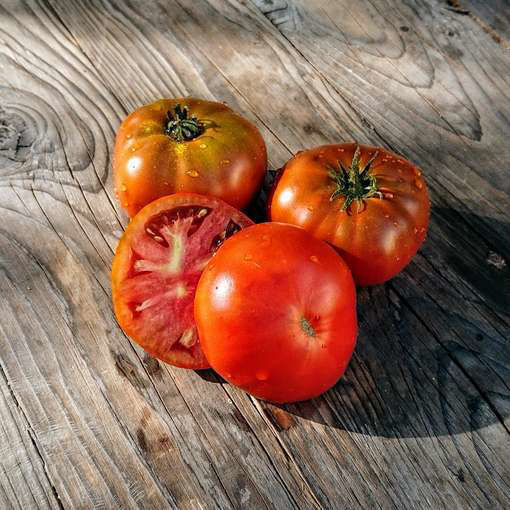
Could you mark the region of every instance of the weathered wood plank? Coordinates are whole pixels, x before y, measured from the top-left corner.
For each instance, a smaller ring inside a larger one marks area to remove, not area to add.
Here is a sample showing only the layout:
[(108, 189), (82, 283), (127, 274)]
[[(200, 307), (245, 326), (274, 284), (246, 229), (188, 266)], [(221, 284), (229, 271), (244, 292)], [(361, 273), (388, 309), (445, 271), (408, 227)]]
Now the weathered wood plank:
[(499, 44), (506, 49), (510, 49), (510, 3), (506, 0), (493, 0), (489, 1), (479, 0), (449, 0), (447, 7), (462, 15), (467, 15), (471, 17)]
[[(439, 2), (229, 2), (73, 2), (21, 3), (11, 1), (1, 10), (2, 118), (10, 137), (0, 153), (0, 204), (4, 210), (4, 231), (0, 239), (3, 327), (0, 331), (0, 360), (13, 394), (23, 408), (49, 477), (64, 506), (228, 507), (324, 508), (504, 508), (510, 505), (509, 424), (509, 270), (490, 252), (507, 253), (509, 189), (504, 170), (509, 153), (504, 141), (509, 119), (508, 56), (471, 18), (450, 12)], [(208, 373), (200, 375), (162, 366), (128, 343), (115, 324), (110, 304), (108, 267), (124, 220), (113, 201), (108, 156), (120, 117), (140, 104), (160, 97), (189, 94), (225, 100), (262, 127), (274, 169), (302, 147), (349, 138), (396, 148), (426, 169), (434, 205), (430, 238), (413, 264), (392, 283), (358, 294), (361, 332), (357, 352), (344, 380), (321, 399), (282, 408), (255, 401)], [(12, 502), (12, 492), (1, 483), (0, 498)]]
[(1, 471), (0, 476), (0, 507), (5, 508), (39, 508), (43, 509), (58, 508), (60, 502), (57, 498), (53, 487), (45, 471), (45, 465), (37, 448), (37, 444), (32, 438), (30, 426), (19, 404), (8, 386), (5, 374), (1, 373), (2, 381), (0, 385), (0, 443), (1, 447), (0, 456)]

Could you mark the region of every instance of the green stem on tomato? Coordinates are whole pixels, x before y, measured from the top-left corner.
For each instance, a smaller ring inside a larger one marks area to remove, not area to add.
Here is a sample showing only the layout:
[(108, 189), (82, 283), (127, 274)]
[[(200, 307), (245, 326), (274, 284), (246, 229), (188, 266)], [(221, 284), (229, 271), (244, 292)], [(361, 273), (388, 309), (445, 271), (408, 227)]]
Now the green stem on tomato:
[(344, 202), (342, 206), (342, 210), (348, 210), (351, 205), (354, 201), (361, 203), (366, 199), (374, 197), (382, 199), (383, 195), (378, 189), (375, 176), (369, 171), (373, 162), (378, 157), (378, 151), (375, 152), (362, 169), (360, 165), (361, 154), (359, 144), (354, 153), (351, 165), (347, 170), (340, 161), (337, 168), (331, 167), (328, 175), (336, 183), (336, 188), (330, 197), (330, 202), (340, 196), (344, 197)]
[(181, 107), (179, 103), (175, 107), (173, 112), (169, 110), (167, 113), (167, 124), (165, 130), (165, 134), (178, 142), (190, 141), (198, 137), (205, 132), (205, 124), (195, 117), (189, 117), (188, 106)]

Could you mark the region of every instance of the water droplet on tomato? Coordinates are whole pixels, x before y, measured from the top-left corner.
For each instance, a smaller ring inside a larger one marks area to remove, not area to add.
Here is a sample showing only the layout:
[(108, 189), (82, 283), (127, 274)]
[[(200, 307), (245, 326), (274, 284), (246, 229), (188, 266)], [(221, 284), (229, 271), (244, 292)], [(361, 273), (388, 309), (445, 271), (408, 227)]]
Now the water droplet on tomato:
[(191, 177), (195, 178), (199, 176), (199, 173), (195, 170), (189, 170), (185, 173)]
[(230, 163), (230, 160), (229, 159), (225, 159), (221, 161), (221, 163), (222, 165), (226, 165)]
[(244, 255), (244, 260), (247, 261), (251, 261), (253, 258), (254, 257), (250, 254), (248, 253)]
[(415, 236), (418, 232), (418, 229), (416, 227), (413, 229)]
[(123, 184), (121, 185), (121, 189), (123, 192), (127, 191), (127, 188), (125, 184)]
[(132, 147), (131, 151), (133, 152), (136, 151), (136, 147)]
[(318, 257), (314, 255), (312, 255), (311, 257), (310, 255), (310, 260), (315, 263), (318, 263)]
[(267, 380), (269, 376), (267, 372), (263, 371), (258, 371), (255, 376), (257, 380), (262, 381), (263, 381)]
[(416, 178), (414, 182), (415, 186), (420, 190), (423, 188), (423, 182), (418, 178)]
[(413, 170), (415, 176), (420, 177), (422, 174), (422, 172), (416, 167), (414, 167)]
[(388, 199), (392, 199), (394, 198), (394, 194), (390, 192), (385, 192), (384, 194), (384, 198)]
[(342, 148), (337, 148), (337, 151), (340, 152), (344, 152), (344, 149)]
[(203, 149), (207, 148), (207, 145), (205, 143), (201, 143), (203, 144), (200, 144), (200, 148)]
[(385, 214), (384, 217), (389, 219), (390, 217), (390, 215), (389, 214)]
[(393, 225), (397, 227), (398, 226), (398, 222), (394, 221), (396, 222), (393, 222)]
[(398, 173), (402, 174), (400, 173), (402, 173), (402, 168), (398, 168)]

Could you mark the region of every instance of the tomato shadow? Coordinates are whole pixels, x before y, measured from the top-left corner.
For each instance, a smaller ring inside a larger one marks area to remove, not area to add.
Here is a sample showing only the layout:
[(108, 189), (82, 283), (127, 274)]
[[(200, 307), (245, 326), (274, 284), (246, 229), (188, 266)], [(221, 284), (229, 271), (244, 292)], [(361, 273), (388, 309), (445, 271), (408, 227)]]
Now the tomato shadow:
[(219, 384), (227, 384), (227, 380), (226, 382), (220, 375), (216, 373), (213, 369), (209, 368), (210, 369), (200, 370), (195, 370), (195, 372), (199, 377), (205, 381), (212, 383)]
[(260, 223), (269, 221), (268, 210), (268, 203), (278, 171), (276, 170), (268, 169), (264, 177), (264, 180), (258, 193), (244, 211), (255, 223)]
[(356, 351), (344, 376), (336, 386), (322, 396), (310, 401), (280, 406), (264, 403), (268, 416), (280, 427), (282, 413), (327, 426), (371, 436), (396, 437), (428, 437), (450, 435), (482, 429), (497, 423), (505, 423), (510, 415), (510, 269), (498, 252), (508, 253), (510, 238), (510, 224), (463, 213), (461, 219), (458, 212), (449, 208), (437, 208), (433, 211), (429, 239), (415, 259), (405, 271), (384, 285), (358, 290), (359, 337)]

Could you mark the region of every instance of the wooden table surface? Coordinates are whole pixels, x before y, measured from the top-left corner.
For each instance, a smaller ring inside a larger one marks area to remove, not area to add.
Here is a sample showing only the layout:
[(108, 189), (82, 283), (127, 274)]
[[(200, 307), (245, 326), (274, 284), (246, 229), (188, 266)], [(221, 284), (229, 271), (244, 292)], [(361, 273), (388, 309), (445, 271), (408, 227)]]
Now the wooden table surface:
[[(510, 141), (510, 2), (506, 0), (92, 0), (2, 0), (0, 14), (0, 508), (128, 508), (429, 509), (510, 508)], [(159, 98), (188, 95), (223, 100), (257, 124), (268, 144), (271, 170), (280, 167), (295, 151), (320, 144), (352, 140), (387, 147), (421, 166), (430, 186), (432, 206), (430, 233), (423, 248), (405, 271), (385, 285), (358, 290), (360, 331), (356, 352), (344, 379), (319, 399), (294, 405), (276, 406), (255, 400), (220, 380), (211, 370), (201, 373), (173, 368), (151, 358), (124, 336), (115, 321), (111, 303), (110, 269), (115, 246), (127, 222), (113, 195), (111, 157), (116, 128), (130, 110)]]

